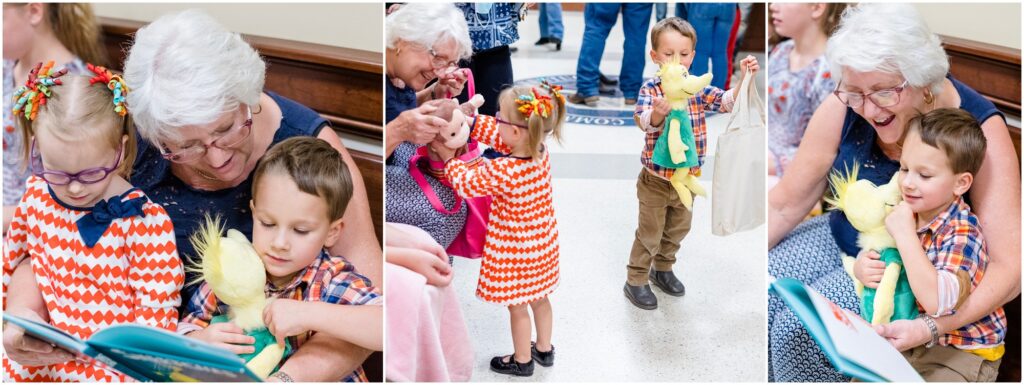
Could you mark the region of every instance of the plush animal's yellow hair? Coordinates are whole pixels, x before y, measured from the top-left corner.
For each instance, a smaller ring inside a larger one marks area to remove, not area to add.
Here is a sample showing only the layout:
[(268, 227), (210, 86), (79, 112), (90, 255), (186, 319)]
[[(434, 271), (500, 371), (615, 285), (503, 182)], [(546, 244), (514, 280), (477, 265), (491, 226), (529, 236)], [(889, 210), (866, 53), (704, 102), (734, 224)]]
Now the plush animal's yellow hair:
[[(184, 268), (188, 272), (197, 274), (187, 285), (193, 285), (202, 282), (206, 279), (203, 268), (202, 262), (208, 251), (215, 250), (220, 250), (221, 239), (224, 229), (220, 216), (211, 217), (208, 213), (204, 215), (204, 219), (198, 230), (191, 235), (189, 239), (196, 253), (189, 264)], [(222, 268), (219, 263), (220, 258), (215, 258), (206, 262), (208, 266), (219, 272)]]
[(847, 197), (846, 191), (850, 185), (857, 181), (859, 170), (859, 164), (854, 162), (852, 170), (847, 168), (843, 174), (836, 171), (831, 172), (829, 176), (830, 187), (832, 195), (825, 197), (825, 201), (832, 209), (845, 210), (846, 206), (845, 198)]

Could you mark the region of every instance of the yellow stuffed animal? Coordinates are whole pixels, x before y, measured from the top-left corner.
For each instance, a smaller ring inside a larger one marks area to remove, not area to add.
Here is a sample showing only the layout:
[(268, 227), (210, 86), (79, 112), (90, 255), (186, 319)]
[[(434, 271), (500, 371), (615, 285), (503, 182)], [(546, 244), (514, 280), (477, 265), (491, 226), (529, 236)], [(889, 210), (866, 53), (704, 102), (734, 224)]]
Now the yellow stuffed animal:
[(710, 84), (713, 76), (709, 73), (699, 76), (690, 76), (687, 69), (681, 64), (678, 55), (674, 55), (671, 61), (662, 64), (656, 75), (661, 78), (661, 86), (664, 96), (673, 109), (666, 118), (663, 132), (656, 143), (652, 157), (652, 161), (659, 166), (676, 169), (670, 181), (679, 196), (680, 200), (687, 209), (692, 209), (693, 195), (706, 196), (706, 191), (698, 181), (697, 176), (690, 174), (690, 168), (699, 165), (694, 135), (688, 111), (690, 99)]
[(851, 225), (859, 232), (858, 245), (861, 249), (878, 251), (886, 265), (885, 271), (877, 289), (866, 288), (854, 275), (853, 270), (854, 257), (842, 255), (844, 267), (855, 283), (857, 292), (862, 301), (862, 315), (873, 324), (883, 324), (899, 319), (912, 319), (917, 317), (917, 306), (898, 251), (894, 240), (885, 227), (885, 218), (901, 198), (897, 179), (898, 174), (893, 176), (888, 184), (877, 186), (867, 180), (858, 180), (859, 165), (854, 164), (853, 169), (845, 176), (835, 173), (829, 176), (834, 197), (825, 199), (831, 206), (844, 212)]
[(233, 229), (228, 229), (226, 237), (221, 237), (223, 230), (219, 220), (206, 217), (205, 222), (190, 239), (196, 251), (202, 258), (200, 266), (189, 268), (200, 273), (198, 280), (206, 282), (218, 300), (229, 306), (229, 313), (226, 318), (218, 316), (212, 322), (232, 322), (256, 339), (255, 353), (241, 356), (247, 360), (246, 366), (255, 374), (263, 378), (269, 376), (283, 358), (287, 347), (278, 345), (272, 335), (268, 332), (263, 320), (263, 312), (268, 302), (264, 292), (266, 281), (266, 273), (264, 265), (258, 254), (249, 241), (243, 234)]

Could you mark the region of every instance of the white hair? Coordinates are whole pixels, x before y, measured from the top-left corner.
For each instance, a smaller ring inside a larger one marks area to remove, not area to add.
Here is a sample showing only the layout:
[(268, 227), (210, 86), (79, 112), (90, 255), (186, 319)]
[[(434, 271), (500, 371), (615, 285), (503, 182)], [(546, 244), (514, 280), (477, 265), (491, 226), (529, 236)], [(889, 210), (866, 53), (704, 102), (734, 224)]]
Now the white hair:
[(828, 41), (826, 55), (832, 70), (832, 75), (837, 84), (841, 83), (843, 68), (861, 72), (878, 71), (902, 75), (910, 86), (920, 88), (929, 87), (933, 93), (939, 93), (942, 88), (942, 82), (949, 69), (949, 61), (937, 35), (932, 33), (916, 9), (908, 4), (869, 3), (847, 8), (843, 14), (839, 27)]
[(254, 105), (258, 103), (264, 85), (266, 65), (255, 50), (237, 34), (229, 31), (203, 11), (192, 9), (163, 16), (137, 31), (125, 63), (124, 77), (130, 88), (127, 100), (134, 121), (141, 136), (154, 145), (163, 140), (176, 141), (180, 136), (178, 129), (185, 126), (209, 124), (220, 118), (225, 112), (237, 109), (240, 104)]
[(460, 59), (468, 59), (472, 54), (472, 42), (470, 38), (464, 13), (450, 3), (409, 3), (402, 6), (386, 18), (386, 40), (388, 49), (394, 49), (399, 40), (418, 44), (429, 48), (442, 41), (453, 39), (458, 45), (458, 54)]

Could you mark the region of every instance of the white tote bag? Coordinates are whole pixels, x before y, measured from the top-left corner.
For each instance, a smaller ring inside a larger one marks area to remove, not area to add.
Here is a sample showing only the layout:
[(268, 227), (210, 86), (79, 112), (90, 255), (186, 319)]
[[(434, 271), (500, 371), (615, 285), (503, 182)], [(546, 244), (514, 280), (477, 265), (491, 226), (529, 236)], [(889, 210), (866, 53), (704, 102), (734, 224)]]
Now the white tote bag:
[(755, 228), (765, 223), (765, 188), (766, 172), (765, 155), (766, 131), (763, 104), (752, 81), (755, 76), (749, 73), (741, 84), (726, 131), (718, 137), (716, 151), (712, 190), (712, 231), (714, 235), (722, 236)]

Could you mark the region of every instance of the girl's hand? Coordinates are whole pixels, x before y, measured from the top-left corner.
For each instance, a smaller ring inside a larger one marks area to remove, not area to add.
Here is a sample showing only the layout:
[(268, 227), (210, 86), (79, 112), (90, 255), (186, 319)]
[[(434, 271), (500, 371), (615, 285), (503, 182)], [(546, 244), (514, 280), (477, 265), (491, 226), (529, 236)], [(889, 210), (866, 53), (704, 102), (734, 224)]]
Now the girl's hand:
[[(24, 329), (8, 322), (3, 329), (3, 347), (9, 358), (23, 366), (44, 366), (58, 364), (73, 360), (75, 356), (71, 353), (46, 342), (25, 334)], [(35, 312), (25, 312), (19, 316), (46, 324)]]
[(396, 126), (396, 133), (403, 141), (410, 142), (417, 144), (427, 144), (436, 138), (441, 129), (447, 126), (448, 122), (438, 117), (429, 114), (433, 112), (437, 109), (436, 105), (430, 103), (426, 103), (416, 108), (403, 111), (398, 117), (403, 123)]
[(931, 339), (931, 333), (924, 320), (918, 318), (911, 320), (895, 320), (888, 324), (875, 325), (874, 328), (877, 333), (883, 337), (899, 351), (904, 351), (928, 343)]
[(856, 258), (854, 264), (854, 276), (866, 287), (876, 289), (883, 276), (885, 269), (885, 263), (880, 260), (880, 254), (874, 250), (862, 249)]
[(247, 354), (255, 352), (254, 344), (255, 338), (244, 333), (243, 329), (230, 322), (224, 322), (210, 325), (204, 329), (195, 331), (185, 335), (188, 337), (197, 339), (228, 350), (236, 354)]
[(274, 335), (279, 345), (284, 346), (284, 340), (288, 337), (302, 334), (310, 330), (304, 321), (310, 316), (304, 313), (304, 309), (306, 304), (301, 301), (289, 299), (275, 299), (268, 304), (264, 311), (264, 321), (271, 334)]
[(917, 228), (915, 215), (908, 204), (904, 201), (900, 201), (894, 208), (885, 218), (885, 223), (886, 229), (894, 238), (898, 239), (908, 237), (917, 237)]
[(453, 97), (452, 98), (462, 94), (469, 75), (468, 76), (469, 69), (457, 68), (450, 68), (449, 71), (439, 76), (437, 82), (434, 87), (433, 93), (434, 99)]

